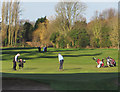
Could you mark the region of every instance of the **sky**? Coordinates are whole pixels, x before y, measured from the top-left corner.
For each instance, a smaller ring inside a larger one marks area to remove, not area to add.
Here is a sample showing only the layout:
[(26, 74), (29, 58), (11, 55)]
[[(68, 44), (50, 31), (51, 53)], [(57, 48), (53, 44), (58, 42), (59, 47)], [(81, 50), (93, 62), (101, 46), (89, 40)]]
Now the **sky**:
[[(58, 0), (57, 1), (53, 0), (50, 2), (46, 0), (44, 0), (44, 3), (43, 0), (37, 1), (39, 0), (34, 0), (36, 2), (33, 2), (33, 0), (31, 1), (32, 0), (26, 1), (28, 0), (24, 0), (24, 3), (22, 0), (21, 4), (21, 8), (22, 10), (21, 14), (20, 19), (27, 19), (31, 21), (35, 21), (39, 18), (46, 16), (47, 16), (48, 19), (50, 19), (50, 17), (55, 15), (55, 7), (58, 2)], [(88, 1), (83, 0), (86, 2), (84, 2), (87, 6), (87, 8), (85, 12), (85, 15), (83, 15), (87, 18), (87, 22), (89, 22), (91, 19), (93, 15), (94, 17), (94, 13), (97, 9), (98, 12), (101, 12), (106, 9), (113, 8), (118, 9), (118, 1), (116, 0), (109, 0), (109, 3), (108, 0), (94, 1), (96, 0), (86, 0)], [(1, 14), (1, 10), (0, 8), (0, 12)]]

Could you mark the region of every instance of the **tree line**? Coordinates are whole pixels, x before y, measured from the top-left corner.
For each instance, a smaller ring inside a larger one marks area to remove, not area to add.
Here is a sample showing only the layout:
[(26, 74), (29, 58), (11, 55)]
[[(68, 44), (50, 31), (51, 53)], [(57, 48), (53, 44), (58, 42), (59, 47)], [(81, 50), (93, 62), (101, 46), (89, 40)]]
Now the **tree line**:
[(2, 4), (2, 21), (1, 25), (2, 31), (1, 29), (2, 35), (2, 41), (3, 45), (12, 46), (13, 44), (16, 45), (17, 43), (18, 36), (19, 24), (20, 9), (20, 2), (17, 0), (15, 0), (13, 3), (12, 0), (9, 2), (10, 1), (6, 2), (4, 1)]
[(33, 46), (53, 46), (57, 48), (85, 48), (89, 47), (94, 48), (103, 48), (118, 47), (118, 14), (117, 10), (116, 10), (112, 8), (104, 10), (101, 12), (96, 11), (94, 15), (89, 23), (86, 22), (86, 18), (84, 16), (85, 11), (87, 7), (85, 3), (76, 1), (72, 2), (65, 2), (63, 1), (58, 3), (55, 7), (56, 14), (53, 18), (49, 19), (48, 20), (46, 16), (44, 17), (38, 18), (35, 23), (25, 20), (19, 20), (20, 10), (20, 2), (16, 0), (16, 2), (3, 2), (2, 7), (2, 31), (1, 29), (2, 35), (2, 45), (5, 46), (24, 46), (28, 45)]

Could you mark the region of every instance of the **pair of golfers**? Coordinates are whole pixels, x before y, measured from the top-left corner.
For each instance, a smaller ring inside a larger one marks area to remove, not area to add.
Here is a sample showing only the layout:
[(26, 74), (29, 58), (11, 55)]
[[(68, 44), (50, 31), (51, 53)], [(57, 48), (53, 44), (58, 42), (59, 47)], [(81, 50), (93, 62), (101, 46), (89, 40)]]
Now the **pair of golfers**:
[[(59, 66), (59, 71), (63, 70), (63, 66), (64, 60), (63, 56), (59, 53), (58, 56), (60, 67)], [(14, 57), (13, 62), (13, 70), (16, 70), (16, 64), (18, 61), (18, 57), (21, 55), (19, 53)]]

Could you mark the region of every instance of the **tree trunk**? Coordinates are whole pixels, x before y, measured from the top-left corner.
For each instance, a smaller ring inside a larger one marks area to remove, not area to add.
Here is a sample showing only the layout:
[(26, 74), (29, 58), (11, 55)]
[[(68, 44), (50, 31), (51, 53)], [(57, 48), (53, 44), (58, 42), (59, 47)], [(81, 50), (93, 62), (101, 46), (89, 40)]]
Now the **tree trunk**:
[(9, 7), (9, 22), (8, 35), (8, 47), (11, 43), (11, 19), (12, 15), (11, 17), (12, 9), (12, 2), (11, 0)]

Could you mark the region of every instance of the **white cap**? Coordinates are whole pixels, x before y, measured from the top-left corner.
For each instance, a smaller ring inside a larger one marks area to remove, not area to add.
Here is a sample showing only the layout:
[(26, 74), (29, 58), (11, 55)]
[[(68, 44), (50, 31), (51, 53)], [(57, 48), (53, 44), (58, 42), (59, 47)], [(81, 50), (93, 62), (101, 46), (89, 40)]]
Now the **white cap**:
[(17, 55), (18, 56), (20, 56), (19, 52)]

